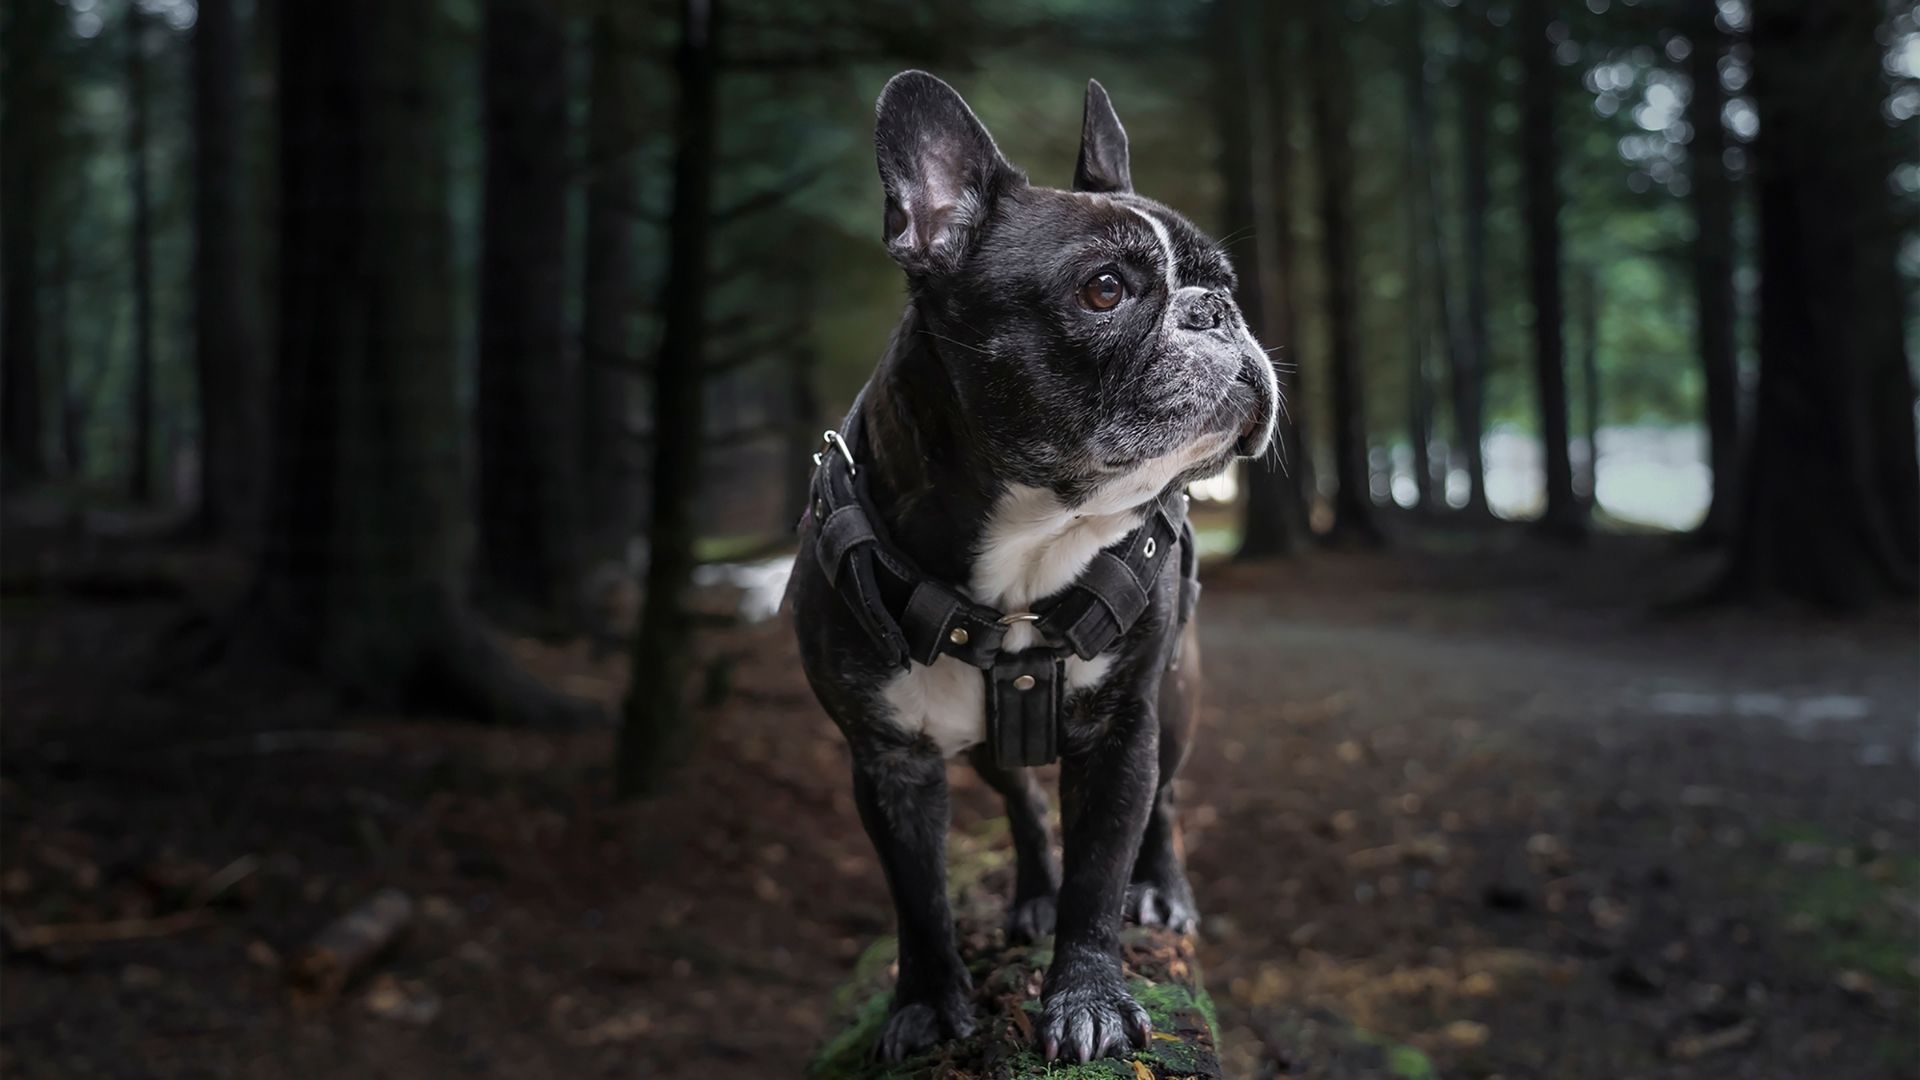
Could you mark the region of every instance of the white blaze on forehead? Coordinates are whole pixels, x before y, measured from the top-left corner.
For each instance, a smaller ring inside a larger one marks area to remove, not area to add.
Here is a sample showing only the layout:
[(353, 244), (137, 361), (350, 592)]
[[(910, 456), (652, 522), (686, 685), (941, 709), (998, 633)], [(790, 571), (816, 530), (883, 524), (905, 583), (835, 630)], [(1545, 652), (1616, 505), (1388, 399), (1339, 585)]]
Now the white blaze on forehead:
[(1163, 251), (1165, 262), (1165, 271), (1166, 283), (1169, 295), (1177, 292), (1179, 287), (1176, 276), (1176, 257), (1170, 235), (1164, 224), (1145, 210), (1130, 205), (1125, 208), (1145, 221), (1153, 231)]

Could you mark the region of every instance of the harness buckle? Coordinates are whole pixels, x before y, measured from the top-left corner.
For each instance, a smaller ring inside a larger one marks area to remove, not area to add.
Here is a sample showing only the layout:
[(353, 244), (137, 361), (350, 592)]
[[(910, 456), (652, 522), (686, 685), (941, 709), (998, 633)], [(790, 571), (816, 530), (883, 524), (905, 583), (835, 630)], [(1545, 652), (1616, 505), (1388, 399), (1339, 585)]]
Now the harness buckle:
[(844, 439), (837, 430), (829, 429), (823, 432), (821, 449), (812, 455), (813, 464), (820, 466), (828, 449), (837, 449), (849, 467), (849, 474), (857, 476), (857, 467), (852, 454)]

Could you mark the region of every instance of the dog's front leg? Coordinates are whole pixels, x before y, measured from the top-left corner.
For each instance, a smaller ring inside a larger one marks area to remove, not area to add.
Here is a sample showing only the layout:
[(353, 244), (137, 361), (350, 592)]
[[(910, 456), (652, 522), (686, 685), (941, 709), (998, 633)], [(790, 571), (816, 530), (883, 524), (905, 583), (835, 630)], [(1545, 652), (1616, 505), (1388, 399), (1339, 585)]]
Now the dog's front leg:
[(859, 814), (877, 852), (894, 902), (898, 923), (899, 975), (891, 1011), (875, 1050), (884, 1061), (898, 1061), (945, 1039), (971, 1034), (971, 981), (958, 955), (947, 897), (945, 847), (950, 815), (945, 763), (932, 749), (913, 746), (855, 752), (854, 791)]
[(1061, 778), (1064, 837), (1064, 880), (1059, 894), (1055, 957), (1045, 979), (1039, 1045), (1048, 1061), (1060, 1056), (1081, 1062), (1146, 1045), (1152, 1031), (1149, 1017), (1127, 990), (1119, 957), (1119, 935), (1127, 885), (1157, 784), (1157, 721), (1149, 698), (1123, 700), (1112, 712), (1106, 732), (1086, 748), (1063, 756)]

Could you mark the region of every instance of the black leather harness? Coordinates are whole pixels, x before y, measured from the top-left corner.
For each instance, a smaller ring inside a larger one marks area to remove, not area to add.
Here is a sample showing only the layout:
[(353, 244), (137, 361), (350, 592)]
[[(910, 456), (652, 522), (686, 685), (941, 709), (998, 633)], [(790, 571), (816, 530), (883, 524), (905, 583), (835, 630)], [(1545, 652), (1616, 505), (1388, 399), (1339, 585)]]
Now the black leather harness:
[[(1178, 563), (1181, 579), (1177, 617), (1182, 625), (1189, 619), (1199, 596), (1194, 541), (1183, 491), (1167, 492), (1152, 505), (1140, 526), (1097, 554), (1067, 590), (1034, 605), (1033, 611), (1004, 613), (972, 600), (956, 587), (929, 577), (890, 541), (873, 506), (858, 461), (862, 439), (859, 402), (839, 431), (827, 431), (811, 485), (811, 545), (821, 570), (875, 644), (904, 669), (915, 663), (930, 665), (946, 654), (982, 670), (986, 683), (987, 736), (991, 755), (1002, 767), (1042, 765), (1057, 759), (1067, 656), (1093, 660), (1128, 632), (1150, 604), (1152, 587), (1169, 564)], [(1002, 650), (1009, 629), (1022, 622), (1032, 623), (1040, 642), (1017, 652)]]

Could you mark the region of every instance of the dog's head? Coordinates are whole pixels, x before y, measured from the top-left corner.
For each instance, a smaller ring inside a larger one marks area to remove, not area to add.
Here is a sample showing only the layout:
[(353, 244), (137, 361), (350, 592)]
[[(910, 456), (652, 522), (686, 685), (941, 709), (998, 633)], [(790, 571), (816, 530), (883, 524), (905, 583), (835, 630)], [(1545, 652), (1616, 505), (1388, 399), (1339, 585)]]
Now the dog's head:
[(1102, 86), (1089, 83), (1078, 164), (1071, 191), (1037, 187), (1003, 157), (985, 128), (954, 89), (927, 73), (910, 70), (891, 79), (877, 104), (876, 153), (886, 197), (884, 226), (887, 249), (906, 272), (921, 332), (929, 335), (959, 399), (953, 404), (1001, 480), (1054, 489), (1071, 503), (1151, 498), (1169, 485), (1217, 473), (1235, 456), (1258, 456), (1271, 440), (1278, 401), (1277, 376), (1233, 299), (1235, 272), (1221, 247), (1178, 213), (1132, 192), (1127, 137)]

